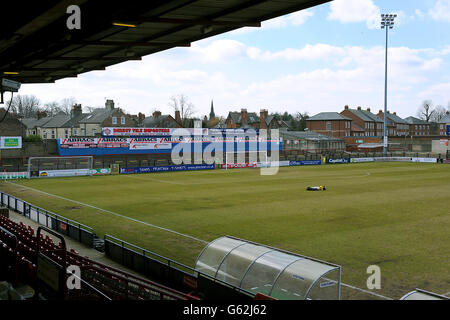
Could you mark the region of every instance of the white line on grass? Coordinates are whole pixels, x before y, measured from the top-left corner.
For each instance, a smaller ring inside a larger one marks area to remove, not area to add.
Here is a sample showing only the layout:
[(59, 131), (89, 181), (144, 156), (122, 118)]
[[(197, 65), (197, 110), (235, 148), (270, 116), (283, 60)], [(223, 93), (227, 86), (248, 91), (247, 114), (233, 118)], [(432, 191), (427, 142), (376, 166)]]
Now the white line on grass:
[[(18, 184), (12, 182), (6, 181), (6, 183), (14, 184), (14, 185), (35, 191), (43, 194), (79, 204), (117, 216), (126, 219), (149, 226), (155, 228), (169, 232), (185, 237), (201, 242), (208, 244), (209, 242), (189, 235), (185, 234), (166, 228), (158, 226), (145, 222), (126, 216), (119, 214), (109, 210), (104, 209), (91, 205), (78, 201), (67, 198), (40, 190), (30, 187)], [(348, 288), (356, 290), (369, 294), (385, 299), (389, 300), (393, 300), (393, 299), (385, 296), (356, 287), (346, 284), (341, 282), (341, 285), (348, 287)]]
[(26, 186), (10, 182), (6, 182), (15, 185), (22, 187), (54, 197), (79, 204), (85, 206), (98, 210), (117, 216), (126, 219), (152, 227), (166, 231), (204, 243), (208, 243), (209, 242), (192, 236), (175, 231), (170, 229), (155, 225), (142, 221), (126, 216), (117, 213), (109, 210), (104, 209), (88, 204), (78, 201), (67, 198), (57, 195), (49, 193), (36, 189)]

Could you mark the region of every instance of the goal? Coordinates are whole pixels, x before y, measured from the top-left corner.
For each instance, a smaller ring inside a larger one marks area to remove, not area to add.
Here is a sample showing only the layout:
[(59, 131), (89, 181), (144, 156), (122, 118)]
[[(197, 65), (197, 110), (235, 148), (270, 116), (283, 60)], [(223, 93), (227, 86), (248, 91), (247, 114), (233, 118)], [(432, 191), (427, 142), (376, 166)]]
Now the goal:
[(93, 174), (93, 156), (74, 156), (70, 157), (29, 157), (27, 168), (28, 174), (28, 178), (57, 177), (82, 176), (88, 176)]

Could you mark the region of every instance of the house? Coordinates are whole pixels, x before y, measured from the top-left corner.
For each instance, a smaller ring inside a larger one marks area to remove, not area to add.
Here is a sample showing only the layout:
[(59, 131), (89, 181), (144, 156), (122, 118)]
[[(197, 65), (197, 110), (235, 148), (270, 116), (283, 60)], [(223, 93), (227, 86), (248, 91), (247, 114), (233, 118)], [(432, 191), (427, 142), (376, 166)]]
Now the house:
[(89, 114), (78, 121), (80, 133), (78, 134), (81, 136), (95, 136), (100, 135), (103, 127), (136, 127), (137, 125), (136, 121), (133, 117), (129, 115), (124, 113), (120, 108), (115, 108), (113, 100), (107, 100), (105, 104), (105, 108), (99, 108), (95, 109)]
[(283, 150), (297, 150), (305, 152), (315, 150), (340, 151), (344, 151), (346, 146), (344, 140), (336, 137), (333, 137), (320, 134), (319, 133), (307, 130), (308, 131), (280, 131), (280, 136), (282, 140), (282, 144)]
[(383, 132), (384, 124), (375, 114), (371, 113), (370, 108), (366, 110), (362, 110), (360, 106), (355, 109), (349, 108), (347, 104), (343, 110), (340, 114), (353, 120), (352, 123), (352, 129), (351, 136), (382, 136)]
[(3, 119), (3, 120), (0, 124), (0, 135), (3, 136), (25, 136), (26, 134), (26, 128), (23, 124), (16, 116), (9, 113), (5, 116), (6, 111), (3, 107), (0, 110), (0, 120)]
[(345, 136), (350, 136), (351, 130), (352, 119), (342, 115), (336, 112), (322, 112), (311, 117), (306, 120), (306, 126), (310, 132), (311, 131), (316, 132), (323, 135), (341, 138)]
[(450, 125), (450, 112), (447, 111), (445, 116), (438, 122), (438, 134), (442, 136), (446, 135), (447, 133), (447, 129), (446, 131), (447, 125)]
[[(388, 127), (389, 131), (388, 135), (393, 136), (408, 136), (409, 134), (409, 123), (408, 123), (397, 115), (396, 112), (390, 113), (390, 111), (387, 111), (387, 122), (389, 123)], [(378, 117), (384, 121), (384, 114), (381, 109), (376, 116)]]
[(42, 126), (52, 119), (52, 117), (51, 117), (43, 116), (45, 117), (31, 118), (25, 118), (21, 120), (21, 121), (23, 125), (26, 129), (26, 135), (38, 135), (42, 137)]
[(252, 128), (259, 129), (260, 127), (260, 119), (257, 115), (256, 113), (252, 112), (248, 113), (246, 109), (241, 109), (241, 112), (229, 112), (228, 116), (226, 120), (227, 126), (227, 128)]
[(255, 112), (247, 112), (247, 109), (241, 109), (241, 112), (229, 112), (228, 116), (226, 119), (226, 128), (244, 128), (265, 129), (269, 129), (288, 128), (289, 126), (286, 122), (282, 121), (278, 121), (274, 116), (268, 114), (268, 109), (261, 109), (259, 117)]
[(409, 135), (414, 136), (426, 136), (430, 135), (431, 131), (429, 123), (423, 120), (411, 116), (404, 119), (408, 124), (409, 126)]
[(160, 111), (154, 111), (151, 117), (145, 117), (143, 121), (143, 127), (152, 128), (181, 128), (181, 120), (180, 111), (175, 111), (175, 118), (168, 114), (166, 115), (162, 115)]

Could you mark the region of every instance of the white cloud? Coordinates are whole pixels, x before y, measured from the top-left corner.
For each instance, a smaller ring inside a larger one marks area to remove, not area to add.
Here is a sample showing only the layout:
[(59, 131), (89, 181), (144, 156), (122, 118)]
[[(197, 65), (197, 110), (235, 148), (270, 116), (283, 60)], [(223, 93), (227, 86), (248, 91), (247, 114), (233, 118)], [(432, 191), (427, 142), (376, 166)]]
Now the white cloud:
[(450, 22), (450, 0), (437, 0), (436, 4), (428, 11), (429, 15), (435, 20), (442, 21)]
[[(228, 111), (245, 107), (254, 111), (268, 107), (269, 112), (282, 111), (294, 112), (307, 111), (311, 114), (323, 111), (340, 111), (345, 104), (368, 106), (375, 110), (383, 103), (384, 85), (384, 47), (336, 46), (322, 43), (305, 45), (300, 48), (288, 48), (277, 51), (264, 50), (233, 40), (198, 41), (191, 48), (148, 56), (141, 61), (132, 61), (108, 67), (106, 71), (96, 71), (83, 74), (75, 79), (63, 79), (51, 85), (24, 85), (20, 94), (35, 94), (44, 102), (59, 100), (72, 95), (84, 106), (102, 106), (105, 98), (112, 99), (126, 110), (133, 113), (142, 112), (148, 115), (152, 109), (158, 108), (164, 113), (174, 113), (167, 105), (170, 95), (181, 93), (186, 94), (196, 107), (197, 117), (209, 113), (210, 102), (213, 98), (216, 114), (226, 116)], [(450, 51), (448, 47), (441, 49), (413, 49), (406, 47), (390, 47), (389, 52), (389, 77), (390, 103), (399, 115), (408, 116), (408, 108), (421, 102), (425, 96), (433, 100), (434, 95), (450, 100), (448, 86), (438, 86), (433, 78), (442, 67), (444, 55)], [(260, 69), (270, 77), (260, 79), (243, 75), (249, 72), (245, 67), (246, 63)], [(283, 62), (283, 66), (292, 66), (292, 71), (277, 71), (277, 62)], [(232, 71), (237, 66), (241, 67), (238, 72)], [(316, 64), (321, 66), (316, 68), (308, 66)]]
[(374, 28), (378, 28), (380, 24), (380, 9), (374, 4), (372, 0), (335, 0), (331, 2), (330, 7), (331, 11), (328, 17), (329, 20), (336, 20), (343, 23), (366, 22), (368, 28), (372, 29)]

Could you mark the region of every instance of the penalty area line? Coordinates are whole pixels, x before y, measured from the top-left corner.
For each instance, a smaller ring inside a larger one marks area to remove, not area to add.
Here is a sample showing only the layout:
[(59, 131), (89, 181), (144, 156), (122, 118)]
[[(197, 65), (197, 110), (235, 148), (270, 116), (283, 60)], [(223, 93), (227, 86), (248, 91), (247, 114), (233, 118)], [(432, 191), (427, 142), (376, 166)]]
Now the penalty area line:
[(53, 197), (59, 198), (63, 200), (69, 201), (75, 203), (88, 207), (116, 216), (138, 223), (172, 233), (197, 241), (202, 242), (207, 244), (208, 242), (204, 240), (185, 234), (166, 228), (152, 224), (139, 220), (126, 216), (120, 214), (106, 209), (104, 209), (88, 204), (75, 200), (64, 197), (33, 188), (26, 186), (7, 181), (5, 182), (21, 187)]

